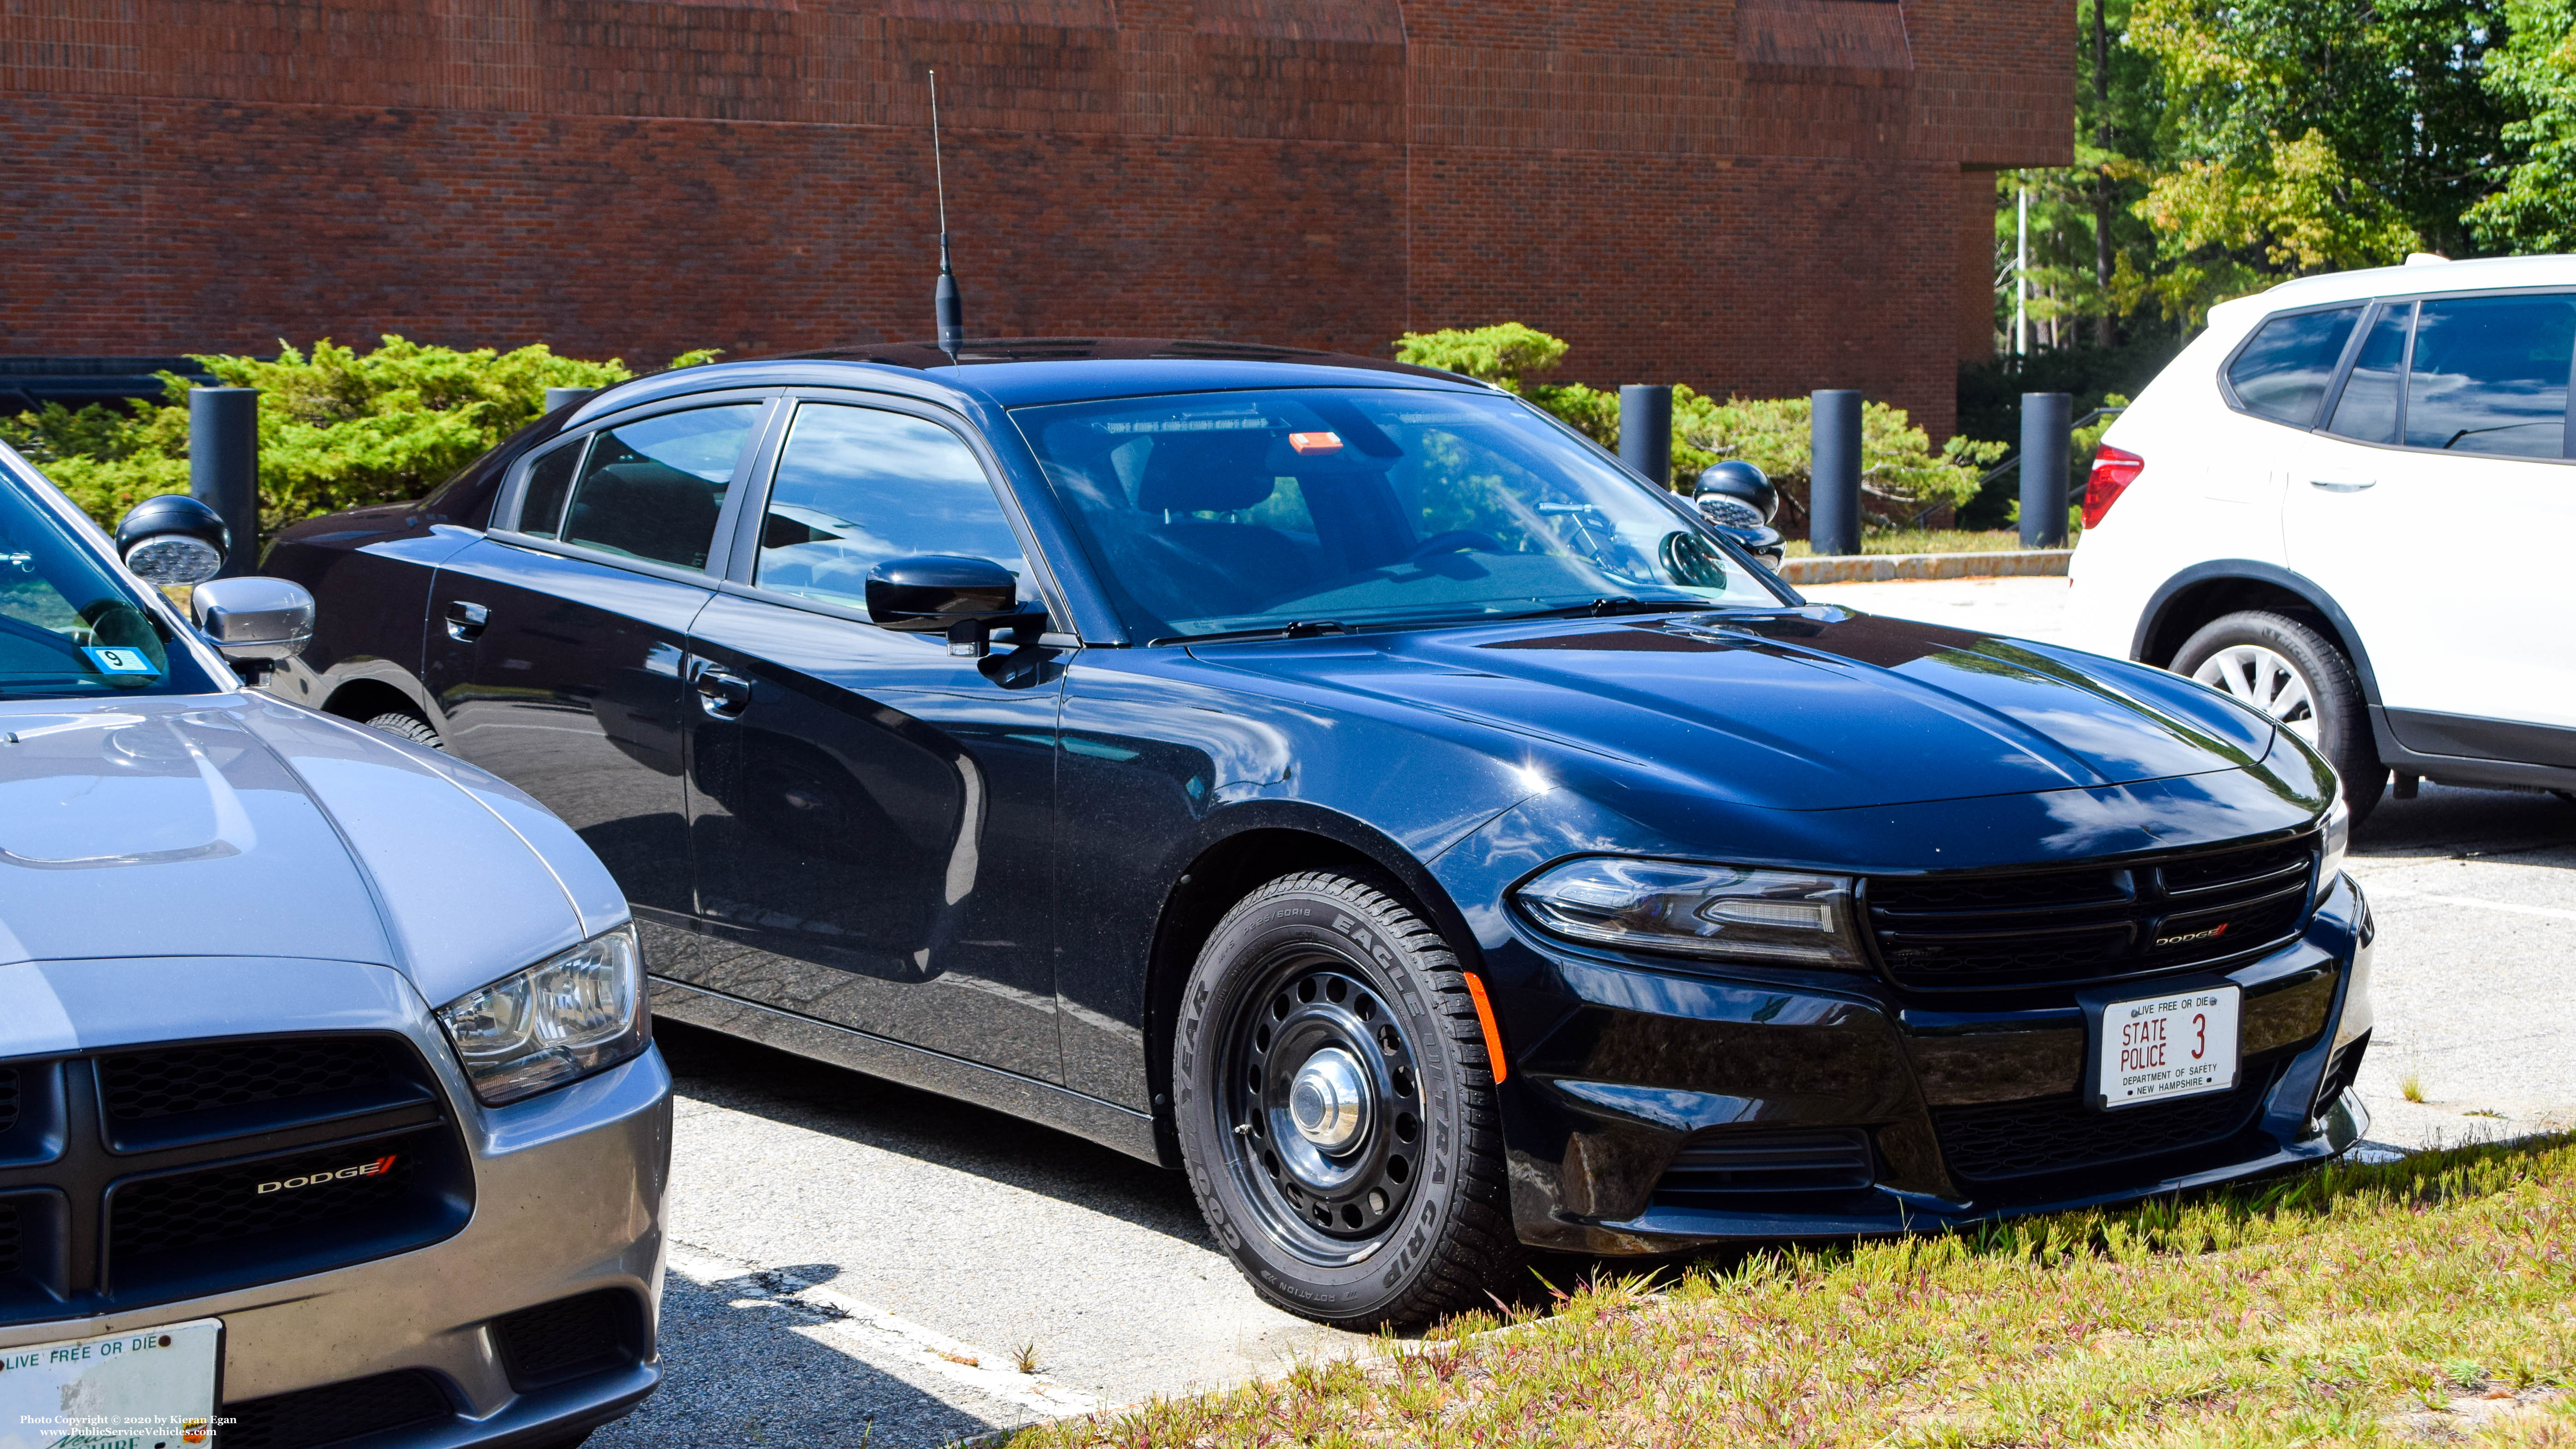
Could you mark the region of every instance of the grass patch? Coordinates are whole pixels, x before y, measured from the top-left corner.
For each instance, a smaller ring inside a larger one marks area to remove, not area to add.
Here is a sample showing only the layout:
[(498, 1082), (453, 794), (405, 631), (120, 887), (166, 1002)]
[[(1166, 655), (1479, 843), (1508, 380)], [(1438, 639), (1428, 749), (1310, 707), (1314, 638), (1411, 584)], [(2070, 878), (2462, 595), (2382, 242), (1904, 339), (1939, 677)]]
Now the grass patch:
[[(1863, 550), (1864, 555), (2019, 551), (2022, 547), (2017, 530), (1910, 530), (1864, 533)], [(1813, 556), (1809, 541), (1803, 538), (1785, 540), (1785, 555), (1792, 558)]]
[(2266, 1185), (1923, 1238), (1756, 1253), (1726, 1268), (1589, 1284), (1560, 1295), (1552, 1310), (1464, 1314), (1413, 1343), (1386, 1337), (1376, 1358), (1301, 1367), (1281, 1380), (1034, 1427), (1010, 1439), (1014, 1449), (1150, 1449), (1154, 1446), (1784, 1445), (1964, 1449), (1981, 1446), (2185, 1444), (2217, 1449), (2422, 1443), (2426, 1435), (2489, 1444), (2576, 1444), (2564, 1404), (2488, 1419), (2454, 1411), (2462, 1404), (2576, 1384), (2576, 1135), (2428, 1154), (2382, 1165), (2339, 1165)]

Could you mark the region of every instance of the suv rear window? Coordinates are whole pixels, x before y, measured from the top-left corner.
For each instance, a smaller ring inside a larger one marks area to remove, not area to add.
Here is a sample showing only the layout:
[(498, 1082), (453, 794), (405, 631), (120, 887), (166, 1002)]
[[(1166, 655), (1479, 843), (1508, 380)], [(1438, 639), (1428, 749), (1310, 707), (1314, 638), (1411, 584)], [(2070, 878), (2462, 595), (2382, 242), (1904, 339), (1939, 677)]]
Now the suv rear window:
[(2276, 316), (2266, 320), (2228, 366), (2227, 379), (2240, 405), (2257, 415), (2302, 427), (2310, 426), (2364, 306), (2359, 304), (2333, 310)]

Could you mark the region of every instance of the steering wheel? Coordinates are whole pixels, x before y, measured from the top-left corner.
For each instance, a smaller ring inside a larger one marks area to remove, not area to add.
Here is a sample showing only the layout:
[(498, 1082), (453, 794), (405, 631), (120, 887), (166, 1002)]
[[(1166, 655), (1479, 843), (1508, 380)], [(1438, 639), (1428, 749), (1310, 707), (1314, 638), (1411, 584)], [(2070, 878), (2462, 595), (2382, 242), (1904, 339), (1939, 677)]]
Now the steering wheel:
[(1401, 562), (1411, 563), (1437, 554), (1470, 550), (1499, 553), (1506, 552), (1504, 546), (1489, 534), (1470, 530), (1453, 530), (1440, 533), (1424, 540), (1406, 554)]

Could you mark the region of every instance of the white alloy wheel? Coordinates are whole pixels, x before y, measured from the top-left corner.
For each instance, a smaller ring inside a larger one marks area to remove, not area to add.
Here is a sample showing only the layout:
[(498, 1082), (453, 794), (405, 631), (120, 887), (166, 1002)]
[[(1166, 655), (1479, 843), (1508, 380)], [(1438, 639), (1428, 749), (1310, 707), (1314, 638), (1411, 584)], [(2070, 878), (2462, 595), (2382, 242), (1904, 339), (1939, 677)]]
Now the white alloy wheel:
[(2237, 644), (2224, 647), (2203, 661), (2191, 675), (2196, 681), (2216, 687), (2243, 703), (2275, 719), (2313, 747), (2318, 741), (2318, 718), (2310, 683), (2291, 660), (2272, 649), (2250, 644)]

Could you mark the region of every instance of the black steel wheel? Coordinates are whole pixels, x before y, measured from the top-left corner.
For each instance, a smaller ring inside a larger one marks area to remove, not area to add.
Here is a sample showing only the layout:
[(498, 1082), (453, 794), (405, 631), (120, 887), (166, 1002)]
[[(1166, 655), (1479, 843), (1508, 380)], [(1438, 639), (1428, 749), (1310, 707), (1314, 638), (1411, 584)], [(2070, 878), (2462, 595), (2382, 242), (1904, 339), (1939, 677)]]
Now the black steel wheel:
[(1494, 1089), (1481, 1028), (1455, 956), (1427, 923), (1378, 885), (1336, 874), (1297, 874), (1267, 883), (1234, 906), (1212, 934), (1187, 985), (1175, 1046), (1175, 1119), (1195, 1192), (1214, 1233), (1260, 1293), (1294, 1312), (1348, 1327), (1415, 1321), (1483, 1303), (1515, 1278), (1523, 1256), (1510, 1228)]

